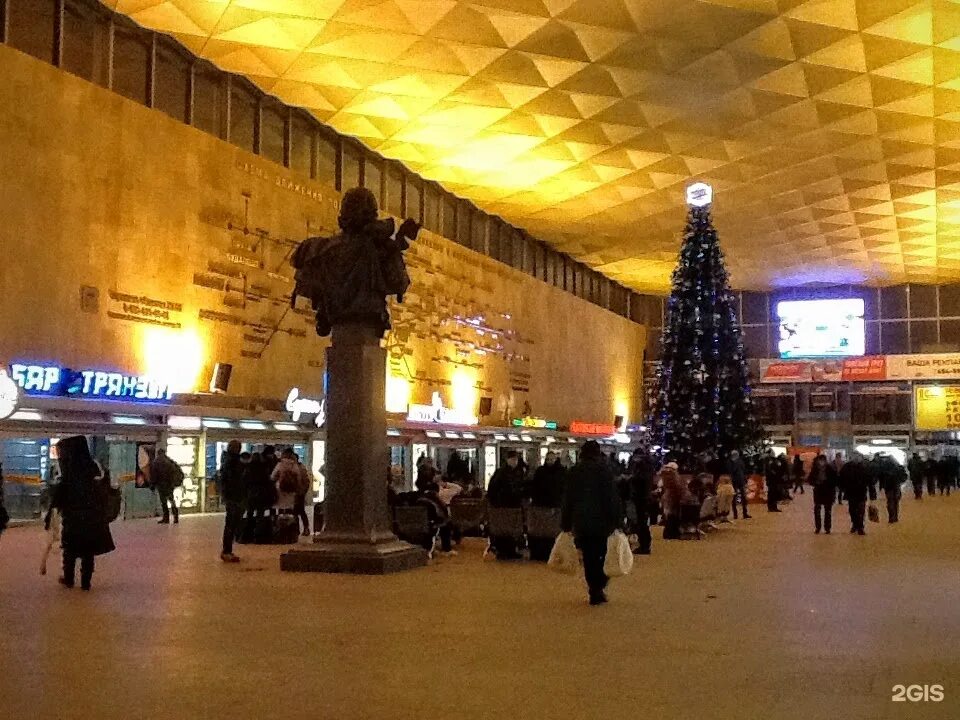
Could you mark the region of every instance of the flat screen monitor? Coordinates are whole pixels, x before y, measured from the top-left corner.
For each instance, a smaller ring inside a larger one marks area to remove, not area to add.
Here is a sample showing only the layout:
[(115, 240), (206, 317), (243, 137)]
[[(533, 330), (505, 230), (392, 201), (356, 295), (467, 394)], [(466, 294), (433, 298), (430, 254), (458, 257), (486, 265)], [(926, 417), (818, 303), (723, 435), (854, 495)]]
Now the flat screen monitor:
[(782, 358), (830, 357), (857, 356), (865, 354), (864, 301), (860, 298), (782, 301), (776, 306), (779, 322), (779, 353)]

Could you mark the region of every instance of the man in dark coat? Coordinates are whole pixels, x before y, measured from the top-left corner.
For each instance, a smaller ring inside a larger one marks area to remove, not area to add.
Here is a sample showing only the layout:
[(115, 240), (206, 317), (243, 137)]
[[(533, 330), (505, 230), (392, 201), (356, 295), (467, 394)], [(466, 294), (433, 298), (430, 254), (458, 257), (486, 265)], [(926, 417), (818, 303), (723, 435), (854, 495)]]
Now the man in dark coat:
[(245, 471), (240, 458), (241, 445), (238, 440), (231, 440), (228, 444), (222, 458), (219, 473), (221, 497), (225, 505), (226, 514), (222, 542), (221, 561), (232, 563), (239, 562), (239, 557), (233, 554), (233, 542), (242, 524), (246, 491), (245, 484)]
[(158, 448), (150, 465), (149, 473), (151, 484), (158, 494), (162, 509), (162, 517), (158, 524), (169, 524), (171, 511), (172, 510), (174, 525), (179, 523), (179, 511), (174, 496), (174, 488), (180, 485), (183, 480), (183, 473), (180, 467), (167, 456), (165, 449)]
[[(532, 507), (559, 509), (562, 503), (565, 479), (565, 470), (554, 452), (550, 451), (546, 453), (543, 464), (536, 468), (529, 486), (529, 494)], [(536, 537), (528, 534), (528, 542), (531, 559), (546, 562), (549, 558), (555, 538), (551, 537)]]
[(733, 513), (734, 519), (737, 519), (737, 503), (738, 497), (742, 507), (742, 513), (743, 519), (751, 519), (747, 509), (747, 490), (746, 467), (742, 457), (738, 451), (734, 450), (730, 454), (728, 465), (728, 473), (731, 477), (731, 482), (734, 488), (735, 492), (733, 507)]
[(865, 535), (864, 521), (868, 496), (872, 500), (876, 498), (876, 493), (869, 467), (858, 453), (854, 453), (849, 461), (844, 464), (840, 472), (839, 483), (843, 490), (848, 506), (851, 522), (851, 533)]
[[(520, 508), (521, 504), (524, 475), (519, 464), (519, 454), (515, 451), (509, 451), (507, 455), (506, 464), (497, 469), (492, 477), (488, 488), (487, 497), (489, 505), (494, 508)], [(491, 538), (492, 547), (498, 559), (516, 559), (520, 556), (516, 548), (516, 539), (508, 536), (496, 536)]]
[(793, 484), (792, 491), (795, 492), (799, 490), (801, 494), (804, 494), (804, 463), (798, 452), (795, 454), (792, 466)]
[(909, 476), (914, 491), (915, 499), (922, 499), (923, 492), (924, 472), (924, 462), (919, 453), (914, 453), (908, 463)]
[(905, 478), (905, 469), (891, 457), (884, 455), (875, 455), (876, 465), (875, 474), (886, 500), (889, 523), (897, 523), (899, 518), (899, 507), (902, 494), (901, 486)]
[(545, 456), (544, 463), (535, 470), (530, 487), (531, 504), (538, 507), (557, 508), (561, 507), (563, 495), (565, 471), (554, 452), (550, 451)]
[(924, 470), (924, 474), (926, 481), (927, 489), (927, 493), (930, 497), (936, 495), (939, 463), (937, 459), (931, 457), (926, 460)]
[(836, 500), (836, 491), (838, 480), (837, 473), (824, 454), (817, 456), (813, 463), (808, 479), (813, 491), (815, 527), (815, 533), (819, 534), (822, 528), (826, 534), (830, 534), (832, 527), (832, 507)]
[(937, 462), (937, 484), (940, 495), (950, 495), (952, 484), (953, 486), (953, 469), (951, 460), (949, 456), (944, 456)]
[(649, 513), (651, 496), (655, 482), (656, 470), (648, 449), (641, 447), (633, 452), (629, 467), (630, 493), (635, 506), (637, 519), (634, 530), (637, 535), (639, 544), (634, 554), (651, 554), (652, 538), (649, 525), (650, 521)]
[(620, 524), (622, 512), (614, 484), (614, 477), (608, 466), (604, 463), (599, 444), (594, 441), (587, 441), (581, 449), (580, 460), (568, 473), (562, 510), (561, 525), (563, 530), (574, 534), (576, 544), (583, 554), (584, 572), (589, 591), (589, 601), (592, 606), (607, 602), (604, 592), (608, 579), (604, 571), (608, 537)]
[(57, 445), (60, 482), (55, 486), (51, 499), (51, 505), (60, 511), (62, 519), (63, 576), (59, 581), (67, 588), (74, 587), (76, 562), (81, 561), (81, 588), (89, 591), (94, 571), (94, 557), (112, 552), (115, 547), (110, 531), (107, 507), (109, 491), (109, 483), (91, 456), (86, 438), (81, 435), (62, 439)]
[(764, 472), (767, 494), (767, 507), (769, 512), (781, 512), (777, 506), (784, 479), (782, 468), (786, 463), (781, 464), (780, 459), (775, 456), (771, 449), (765, 458), (764, 467)]

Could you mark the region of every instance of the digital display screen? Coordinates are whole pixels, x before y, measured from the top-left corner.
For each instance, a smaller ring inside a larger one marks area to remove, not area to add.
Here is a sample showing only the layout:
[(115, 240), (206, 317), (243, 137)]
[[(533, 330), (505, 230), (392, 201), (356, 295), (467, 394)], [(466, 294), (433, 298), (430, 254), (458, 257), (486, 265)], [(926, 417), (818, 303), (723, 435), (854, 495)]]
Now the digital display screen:
[(859, 298), (837, 299), (783, 301), (777, 304), (777, 313), (779, 324), (779, 352), (781, 358), (827, 357), (857, 356), (865, 354), (864, 301)]

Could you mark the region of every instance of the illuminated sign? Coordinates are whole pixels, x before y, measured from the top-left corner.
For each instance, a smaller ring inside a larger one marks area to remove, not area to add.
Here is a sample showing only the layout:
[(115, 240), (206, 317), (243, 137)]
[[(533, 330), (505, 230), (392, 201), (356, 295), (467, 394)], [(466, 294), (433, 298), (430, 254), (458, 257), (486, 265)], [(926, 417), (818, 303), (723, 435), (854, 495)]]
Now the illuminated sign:
[(522, 418), (514, 418), (512, 421), (512, 425), (516, 427), (521, 427), (542, 429), (555, 430), (558, 428), (558, 423), (555, 421), (546, 420), (542, 418), (534, 417), (526, 417)]
[(99, 370), (74, 370), (57, 366), (12, 364), (10, 374), (13, 380), (26, 395), (41, 396), (63, 396), (93, 399), (164, 402), (170, 400), (173, 394), (168, 384), (145, 375), (137, 376)]
[(479, 422), (479, 418), (454, 409), (443, 407), (439, 392), (433, 392), (431, 405), (421, 405), (411, 404), (408, 408), (407, 420), (411, 422), (448, 424), (453, 425), (475, 425)]
[(960, 386), (922, 386), (915, 388), (915, 427), (919, 430), (939, 431), (960, 429)]
[(0, 369), (0, 419), (5, 419), (11, 416), (16, 410), (19, 402), (20, 390), (17, 384), (8, 376), (4, 370)]
[(570, 426), (569, 431), (574, 434), (587, 435), (609, 436), (614, 435), (617, 431), (616, 426), (612, 424), (598, 423), (592, 423), (580, 421), (573, 421)]
[(686, 200), (688, 204), (694, 207), (703, 207), (712, 203), (712, 187), (708, 184), (702, 182), (698, 182), (687, 187), (686, 192)]
[(291, 413), (292, 420), (298, 423), (302, 415), (315, 415), (315, 426), (322, 427), (325, 422), (325, 400), (317, 400), (300, 395), (299, 388), (292, 388), (289, 392), (286, 401), (285, 407), (287, 411)]

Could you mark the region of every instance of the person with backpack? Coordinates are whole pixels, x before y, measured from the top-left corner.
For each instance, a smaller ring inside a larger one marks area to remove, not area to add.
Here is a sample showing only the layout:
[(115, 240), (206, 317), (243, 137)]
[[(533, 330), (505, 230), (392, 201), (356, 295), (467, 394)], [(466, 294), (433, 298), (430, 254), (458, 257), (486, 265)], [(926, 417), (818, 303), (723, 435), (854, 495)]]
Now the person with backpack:
[(154, 458), (150, 464), (149, 474), (151, 483), (159, 498), (162, 510), (162, 517), (157, 524), (169, 524), (171, 511), (173, 516), (173, 524), (179, 524), (179, 512), (174, 495), (174, 488), (182, 486), (184, 479), (184, 474), (180, 466), (168, 457), (165, 449), (161, 447), (156, 449)]
[(311, 473), (301, 461), (298, 455), (294, 453), (293, 456), (299, 469), (299, 477), (298, 490), (294, 504), (294, 513), (298, 518), (302, 524), (302, 535), (306, 537), (310, 537), (310, 529), (308, 517), (306, 509), (307, 497), (311, 490), (313, 485)]
[(275, 483), (277, 491), (277, 508), (291, 510), (303, 527), (301, 532), (304, 536), (309, 535), (309, 525), (305, 507), (305, 499), (310, 487), (310, 479), (309, 474), (292, 448), (286, 448), (281, 454), (280, 460), (272, 472), (271, 479)]
[(61, 480), (55, 487), (51, 496), (51, 507), (59, 511), (62, 518), (63, 575), (59, 581), (67, 588), (74, 588), (76, 564), (79, 559), (81, 567), (81, 588), (89, 592), (95, 565), (94, 557), (112, 552), (116, 548), (109, 528), (110, 516), (110, 482), (94, 460), (84, 436), (73, 436), (61, 440), (57, 446)]

